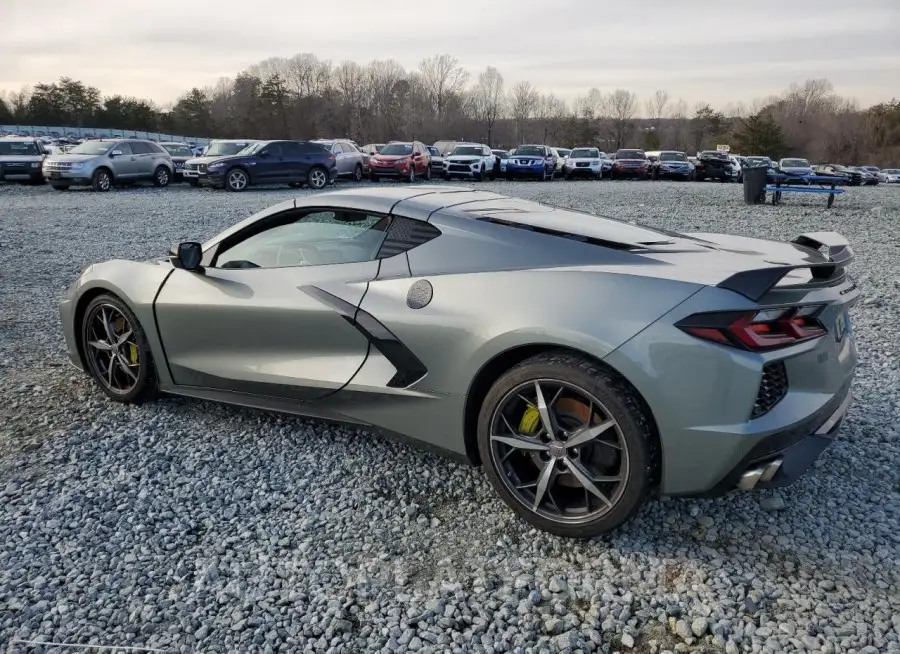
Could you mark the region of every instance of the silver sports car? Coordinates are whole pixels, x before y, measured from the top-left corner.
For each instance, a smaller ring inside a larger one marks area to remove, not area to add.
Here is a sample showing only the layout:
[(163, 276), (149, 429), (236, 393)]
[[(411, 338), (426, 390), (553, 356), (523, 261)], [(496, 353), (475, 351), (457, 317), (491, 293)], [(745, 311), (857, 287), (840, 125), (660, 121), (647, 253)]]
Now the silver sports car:
[(292, 199), (253, 215), (206, 242), (181, 242), (166, 259), (144, 262), (116, 260), (89, 266), (73, 284), (59, 307), (70, 357), (115, 401), (138, 402), (164, 392), (351, 423), (406, 438), (482, 465), (500, 497), (526, 521), (555, 534), (582, 538), (611, 530), (635, 513), (651, 492), (673, 495), (707, 495), (791, 484), (833, 440), (850, 402), (849, 388), (858, 357), (847, 312), (860, 295), (845, 271), (854, 254), (844, 238), (831, 232), (805, 234), (788, 243), (716, 234), (675, 234), (581, 212), (459, 187), (419, 186), (339, 191)]

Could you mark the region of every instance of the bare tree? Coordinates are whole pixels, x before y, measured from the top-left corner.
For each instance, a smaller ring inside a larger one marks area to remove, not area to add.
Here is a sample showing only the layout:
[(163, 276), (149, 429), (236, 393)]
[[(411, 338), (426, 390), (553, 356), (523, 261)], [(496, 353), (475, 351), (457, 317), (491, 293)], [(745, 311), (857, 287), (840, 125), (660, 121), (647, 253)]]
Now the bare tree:
[(503, 77), (496, 68), (490, 67), (480, 74), (477, 83), (470, 96), (470, 110), (473, 118), (486, 127), (488, 145), (493, 147), (493, 128), (498, 119), (502, 117), (505, 106), (504, 83)]
[(605, 114), (609, 117), (611, 134), (617, 149), (624, 147), (633, 127), (632, 121), (637, 113), (638, 103), (637, 94), (623, 89), (617, 89), (605, 97)]
[(362, 119), (367, 110), (368, 94), (368, 81), (365, 71), (357, 62), (347, 60), (341, 63), (334, 71), (335, 88), (341, 101), (341, 114), (343, 118), (345, 132), (352, 138), (360, 138), (363, 131)]
[(515, 124), (517, 142), (524, 142), (526, 138), (528, 122), (534, 115), (539, 99), (539, 93), (535, 87), (528, 81), (521, 81), (514, 86), (512, 90), (510, 99), (511, 111)]
[(567, 108), (565, 102), (552, 93), (539, 94), (535, 107), (534, 116), (542, 132), (542, 142), (547, 143), (550, 133), (555, 133), (558, 129), (557, 123), (567, 112)]
[(645, 103), (647, 115), (653, 121), (653, 125), (658, 132), (662, 118), (665, 117), (669, 107), (670, 98), (668, 92), (664, 90), (657, 90)]
[(422, 60), (419, 69), (423, 85), (432, 102), (435, 114), (441, 118), (451, 98), (460, 94), (464, 89), (469, 76), (468, 72), (459, 65), (458, 59), (448, 54), (441, 54)]

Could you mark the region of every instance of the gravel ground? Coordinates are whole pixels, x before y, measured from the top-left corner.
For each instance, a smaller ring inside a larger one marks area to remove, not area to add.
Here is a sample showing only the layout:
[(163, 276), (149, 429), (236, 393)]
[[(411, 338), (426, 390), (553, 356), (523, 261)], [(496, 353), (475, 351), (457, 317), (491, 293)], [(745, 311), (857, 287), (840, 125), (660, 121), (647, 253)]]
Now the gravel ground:
[[(858, 255), (853, 271), (865, 295), (853, 313), (861, 358), (852, 408), (840, 439), (805, 479), (778, 494), (736, 495), (716, 500), (655, 500), (617, 534), (587, 542), (568, 541), (530, 530), (496, 499), (483, 473), (353, 429), (174, 397), (140, 408), (113, 404), (66, 363), (55, 300), (87, 264), (104, 259), (158, 257), (178, 240), (205, 239), (238, 219), (299, 192), (275, 190), (233, 194), (184, 188), (119, 190), (109, 194), (0, 186), (0, 628), (0, 647), (15, 640), (137, 646), (175, 652), (667, 652), (900, 652), (900, 367), (900, 187), (853, 188), (827, 212), (822, 199), (789, 198), (783, 206), (745, 207), (737, 185), (633, 182), (494, 183), (482, 188), (637, 219), (674, 230), (709, 230), (778, 238), (832, 228), (849, 237)], [(10, 652), (41, 652), (38, 646), (17, 645)]]

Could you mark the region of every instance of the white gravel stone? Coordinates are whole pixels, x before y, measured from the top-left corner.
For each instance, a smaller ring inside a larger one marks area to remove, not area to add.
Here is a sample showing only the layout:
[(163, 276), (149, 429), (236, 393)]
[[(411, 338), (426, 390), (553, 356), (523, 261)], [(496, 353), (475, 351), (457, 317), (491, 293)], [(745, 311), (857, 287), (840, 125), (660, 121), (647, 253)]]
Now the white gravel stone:
[[(819, 197), (789, 197), (779, 206), (744, 206), (739, 186), (727, 183), (606, 182), (486, 183), (479, 187), (681, 231), (718, 231), (788, 240), (806, 231), (837, 230), (850, 239), (857, 258), (851, 273), (872, 303), (860, 303), (852, 313), (860, 357), (852, 407), (839, 438), (803, 480), (777, 492), (790, 510), (766, 510), (757, 494), (651, 502), (632, 520), (610, 536), (585, 542), (555, 538), (524, 525), (496, 498), (482, 472), (352, 428), (172, 397), (142, 406), (121, 406), (107, 399), (66, 362), (56, 300), (88, 264), (113, 258), (149, 259), (163, 255), (178, 240), (204, 240), (241, 218), (306, 191), (264, 190), (238, 194), (181, 188), (116, 190), (108, 194), (0, 185), (0, 627), (0, 644), (20, 639), (142, 647), (185, 652), (549, 652), (607, 652), (653, 630), (657, 651), (743, 651), (900, 652), (900, 476), (900, 341), (900, 230), (900, 187), (849, 188), (829, 212)], [(701, 617), (708, 622), (700, 637), (691, 628)], [(551, 593), (554, 577), (565, 582), (565, 590)]]

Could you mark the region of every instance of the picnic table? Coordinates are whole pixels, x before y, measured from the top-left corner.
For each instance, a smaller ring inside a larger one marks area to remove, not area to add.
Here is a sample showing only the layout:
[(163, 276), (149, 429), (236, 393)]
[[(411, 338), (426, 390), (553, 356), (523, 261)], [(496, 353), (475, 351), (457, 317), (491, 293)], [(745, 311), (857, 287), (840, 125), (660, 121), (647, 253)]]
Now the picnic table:
[(836, 176), (814, 175), (801, 176), (778, 173), (772, 176), (774, 181), (766, 184), (765, 191), (772, 194), (771, 202), (774, 206), (781, 202), (783, 193), (800, 193), (823, 194), (828, 194), (827, 208), (831, 208), (834, 202), (835, 196), (844, 193), (845, 189), (837, 187), (845, 180)]

